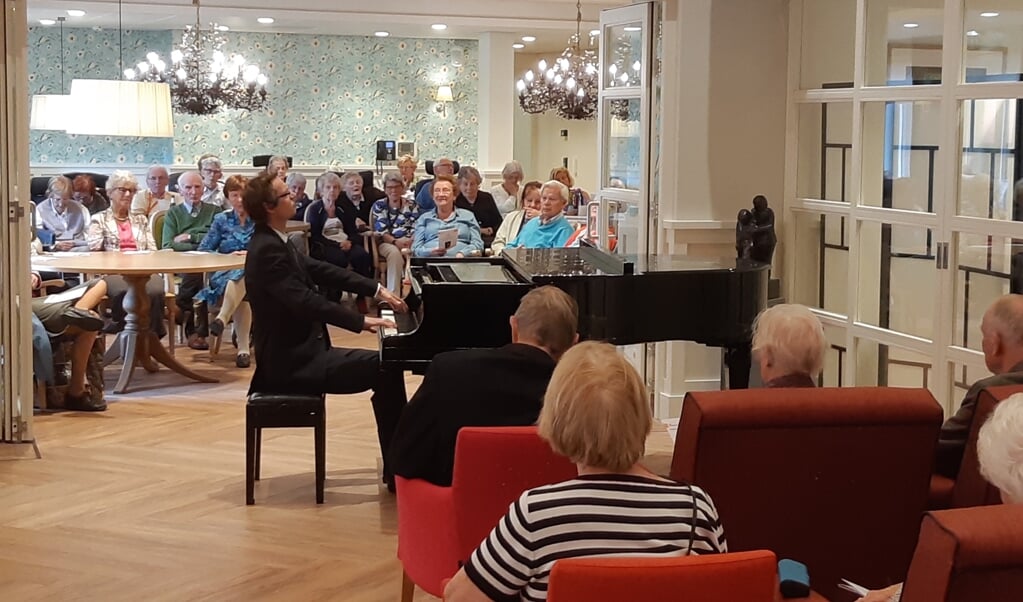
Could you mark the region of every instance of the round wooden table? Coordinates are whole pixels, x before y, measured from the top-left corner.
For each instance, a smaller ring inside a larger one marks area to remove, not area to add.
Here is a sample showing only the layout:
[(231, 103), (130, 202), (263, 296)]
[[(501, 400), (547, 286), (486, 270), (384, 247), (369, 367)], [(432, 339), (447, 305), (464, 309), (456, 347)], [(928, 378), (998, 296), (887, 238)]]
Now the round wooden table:
[[(75, 272), (89, 274), (122, 275), (129, 284), (123, 303), (126, 314), (126, 325), (121, 337), (121, 351), (124, 362), (114, 393), (124, 393), (127, 389), (137, 362), (146, 363), (153, 359), (180, 374), (201, 382), (219, 382), (214, 378), (201, 375), (189, 369), (176, 360), (160, 342), (155, 333), (149, 328), (150, 312), (150, 301), (145, 291), (148, 280), (154, 274), (204, 273), (245, 267), (245, 257), (240, 255), (198, 252), (177, 252), (166, 250), (151, 252), (109, 252), (44, 254), (32, 258), (32, 270)], [(172, 331), (167, 336), (174, 336)]]

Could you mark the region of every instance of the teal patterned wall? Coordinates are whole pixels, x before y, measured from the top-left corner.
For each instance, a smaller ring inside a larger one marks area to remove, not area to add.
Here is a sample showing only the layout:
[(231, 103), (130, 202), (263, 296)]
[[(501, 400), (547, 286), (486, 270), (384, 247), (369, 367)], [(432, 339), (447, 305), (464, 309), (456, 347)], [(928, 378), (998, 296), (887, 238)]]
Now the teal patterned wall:
[[(477, 156), (478, 103), (478, 48), (475, 40), (459, 40), (252, 33), (228, 33), (228, 49), (259, 65), (269, 79), (270, 108), (262, 112), (228, 111), (209, 116), (175, 115), (175, 140), (79, 136), (33, 130), (30, 141), (31, 163), (118, 163), (133, 164), (166, 163), (189, 164), (206, 152), (219, 154), (227, 165), (249, 165), (252, 155), (284, 153), (293, 156), (297, 165), (331, 165), (374, 164), (376, 139), (415, 140), (420, 157), (447, 155), (469, 165)], [(65, 29), (65, 85), (69, 88), (72, 77), (117, 77), (117, 31)], [(60, 87), (59, 29), (52, 27), (30, 29), (29, 65), (30, 93), (57, 92)], [(177, 31), (124, 31), (124, 59), (128, 65), (142, 60), (149, 49), (161, 52), (166, 60)], [(455, 98), (444, 117), (435, 110), (434, 92), (440, 83), (451, 83)], [(461, 66), (451, 64), (457, 56)]]

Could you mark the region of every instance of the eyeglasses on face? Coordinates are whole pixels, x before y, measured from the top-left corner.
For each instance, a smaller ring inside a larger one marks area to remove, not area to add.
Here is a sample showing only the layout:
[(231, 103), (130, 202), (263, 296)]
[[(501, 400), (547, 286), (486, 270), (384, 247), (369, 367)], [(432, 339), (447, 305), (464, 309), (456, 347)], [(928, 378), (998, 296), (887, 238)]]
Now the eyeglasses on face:
[(400, 189), (404, 187), (402, 184), (386, 184), (384, 189)]
[(135, 194), (137, 192), (137, 188), (129, 187), (117, 187), (113, 190), (123, 193), (131, 194)]

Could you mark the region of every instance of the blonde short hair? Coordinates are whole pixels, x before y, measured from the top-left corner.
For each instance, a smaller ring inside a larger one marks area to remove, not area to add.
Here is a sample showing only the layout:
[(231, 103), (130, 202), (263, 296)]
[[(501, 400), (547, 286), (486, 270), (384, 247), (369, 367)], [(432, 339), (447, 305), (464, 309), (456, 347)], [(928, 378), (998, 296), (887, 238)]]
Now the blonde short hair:
[(412, 155), (406, 154), (399, 157), (397, 161), (397, 167), (409, 165), (414, 168), (416, 168), (418, 164), (416, 159)]
[(993, 485), (1002, 492), (1003, 500), (1008, 503), (1023, 503), (1023, 393), (1017, 393), (1000, 402), (980, 430), (977, 443), (977, 451), (981, 474)]
[(56, 194), (65, 199), (70, 198), (73, 191), (72, 181), (68, 178), (64, 176), (54, 176), (49, 180), (47, 188), (47, 198), (52, 197)]
[(527, 338), (547, 348), (556, 360), (575, 342), (578, 323), (578, 306), (575, 300), (565, 292), (553, 286), (547, 285), (531, 290), (522, 298), (514, 315), (520, 338)]
[(644, 382), (634, 367), (609, 344), (597, 342), (583, 342), (566, 351), (555, 369), (546, 393), (539, 420), (539, 435), (551, 445), (553, 450), (578, 464), (618, 472), (625, 472), (643, 456), (647, 437), (651, 429), (652, 417)]
[(769, 349), (775, 362), (780, 370), (785, 373), (800, 373), (815, 378), (820, 374), (827, 344), (822, 325), (816, 316), (805, 306), (798, 304), (779, 304), (765, 310), (758, 315), (754, 323), (752, 347), (754, 351)]

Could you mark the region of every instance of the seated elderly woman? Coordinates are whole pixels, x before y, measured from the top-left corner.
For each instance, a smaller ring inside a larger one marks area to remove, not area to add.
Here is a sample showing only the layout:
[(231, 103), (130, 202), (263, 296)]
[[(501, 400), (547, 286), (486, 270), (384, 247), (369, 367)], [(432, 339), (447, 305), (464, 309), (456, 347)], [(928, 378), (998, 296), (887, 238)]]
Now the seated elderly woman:
[(456, 208), (454, 202), (456, 179), (449, 175), (438, 175), (429, 186), (429, 192), (435, 204), (434, 208), (421, 214), (417, 220), (412, 247), (412, 254), (417, 257), (445, 256), (452, 257), (462, 257), (482, 254), (483, 244), (478, 223), (470, 211)]
[(287, 176), (285, 181), (295, 200), (295, 213), (292, 220), (304, 221), (305, 212), (308, 207), (313, 201), (308, 195), (306, 190), (307, 180), (305, 176), (299, 172), (291, 172)]
[[(90, 218), (89, 210), (72, 199), (72, 181), (63, 176), (56, 176), (50, 179), (47, 189), (47, 198), (36, 207), (36, 223), (38, 228), (48, 233), (52, 240), (52, 249), (58, 251), (87, 251), (86, 234)], [(50, 244), (46, 237), (41, 235), (44, 244)]]
[[(342, 180), (335, 172), (326, 172), (317, 179), (317, 193), (319, 200), (314, 201), (307, 209), (305, 219), (310, 225), (310, 255), (314, 258), (341, 267), (351, 266), (356, 273), (369, 277), (372, 273), (372, 258), (363, 246), (363, 239), (357, 225), (357, 218), (350, 204), (341, 202)], [(339, 299), (341, 295), (341, 290), (326, 291), (328, 297)], [(357, 308), (364, 313), (369, 310), (361, 296)]]
[(779, 304), (765, 310), (758, 315), (754, 323), (752, 344), (753, 354), (759, 365), (762, 381), (766, 387), (813, 387), (822, 367), (827, 344), (821, 323), (809, 309), (800, 304)]
[[(245, 300), (246, 292), (243, 268), (213, 272), (209, 277), (208, 286), (196, 294), (196, 299), (207, 303), (211, 307), (221, 302), (220, 311), (209, 327), (210, 333), (215, 337), (210, 351), (214, 354), (218, 353), (225, 325), (234, 319), (237, 343), (236, 366), (243, 368), (250, 367), (250, 336), (252, 324), (251, 309)], [(228, 254), (245, 255), (254, 230), (254, 222), (249, 218), (241, 200), (247, 181), (244, 176), (235, 175), (228, 178), (224, 185), (224, 192), (233, 209), (219, 213), (215, 216), (209, 231), (200, 243), (198, 250)]]
[(79, 203), (89, 211), (90, 215), (94, 215), (106, 210), (110, 205), (109, 201), (100, 194), (96, 189), (96, 185), (92, 176), (87, 174), (79, 174), (72, 180), (72, 198)]
[(373, 205), (371, 215), (374, 232), (378, 239), (378, 252), (386, 260), (387, 266), (386, 286), (390, 290), (400, 295), (402, 273), (405, 261), (403, 251), (410, 252), (415, 222), (419, 214), (414, 201), (405, 198), (405, 183), (400, 173), (392, 172), (384, 176), (383, 184), (387, 198), (376, 201)]
[(580, 187), (575, 187), (574, 179), (570, 171), (564, 167), (558, 167), (551, 170), (550, 179), (559, 181), (569, 188), (570, 192), (570, 199), (567, 209), (567, 213), (571, 215), (576, 215), (580, 211), (582, 206), (591, 201), (591, 197), (589, 193)]
[(140, 213), (149, 216), (158, 211), (165, 210), (181, 202), (181, 196), (177, 193), (168, 190), (169, 180), (169, 174), (167, 168), (161, 165), (153, 165), (147, 170), (146, 188), (139, 191), (133, 200), (131, 208), (132, 213)]
[(283, 181), (286, 181), (289, 168), (288, 160), (286, 156), (276, 155), (269, 159), (265, 169), (266, 173), (274, 175)]
[[(149, 219), (146, 215), (129, 212), (138, 187), (135, 177), (130, 171), (117, 170), (107, 179), (107, 192), (111, 199), (111, 207), (100, 214), (94, 215), (89, 227), (87, 239), (90, 250), (115, 252), (124, 251), (158, 251), (150, 231)], [(107, 331), (120, 332), (125, 326), (126, 313), (123, 308), (123, 302), (130, 286), (123, 276), (105, 276), (113, 326)], [(146, 291), (151, 303), (150, 316), (150, 328), (161, 337), (167, 333), (162, 319), (165, 303), (165, 291), (163, 275), (153, 273), (146, 285)]]
[(415, 158), (410, 155), (406, 154), (399, 157), (397, 162), (397, 166), (405, 187), (406, 195), (414, 198), (415, 176), (418, 164)]
[(492, 244), (492, 248), (495, 255), (500, 255), (510, 240), (516, 238), (526, 223), (539, 215), (541, 203), (541, 192), (542, 184), (537, 181), (532, 181), (525, 184), (522, 191), (522, 202), (523, 208), (512, 211), (505, 216)]
[(460, 167), (457, 178), (459, 193), (455, 201), (455, 207), (471, 211), (476, 218), (485, 247), (489, 248), (502, 221), (502, 216), (495, 203), (494, 199), (490, 194), (479, 190), (482, 180), (482, 176), (476, 168), (469, 166)]
[(520, 185), (524, 177), (522, 165), (517, 161), (513, 160), (505, 164), (502, 170), (502, 182), (492, 187), (490, 192), (502, 216), (505, 216), (518, 208), (520, 192), (524, 194), (524, 190), (520, 190)]
[[(999, 403), (978, 433), (977, 452), (980, 472), (988, 482), (999, 490), (1003, 503), (1008, 504), (1023, 504), (1023, 393), (1015, 393)], [(902, 583), (879, 590), (872, 591), (855, 602), (900, 602), (902, 591)]]
[(539, 432), (554, 451), (569, 458), (578, 468), (578, 478), (525, 491), (447, 586), (443, 599), (452, 602), (515, 599), (546, 600), (548, 578), (556, 558), (599, 556), (679, 556), (727, 552), (724, 533), (711, 497), (698, 487), (661, 478), (640, 465), (652, 420), (646, 389), (639, 374), (612, 345), (587, 341), (570, 348), (556, 365), (539, 416)]
[(508, 247), (543, 248), (555, 248), (565, 246), (575, 229), (568, 221), (563, 212), (569, 200), (569, 190), (565, 185), (555, 180), (550, 180), (541, 187), (540, 210), (538, 217), (527, 222), (517, 236), (508, 243)]

